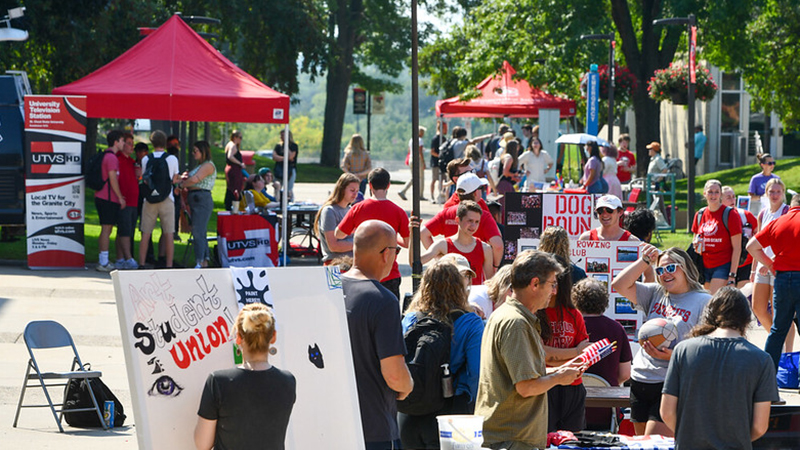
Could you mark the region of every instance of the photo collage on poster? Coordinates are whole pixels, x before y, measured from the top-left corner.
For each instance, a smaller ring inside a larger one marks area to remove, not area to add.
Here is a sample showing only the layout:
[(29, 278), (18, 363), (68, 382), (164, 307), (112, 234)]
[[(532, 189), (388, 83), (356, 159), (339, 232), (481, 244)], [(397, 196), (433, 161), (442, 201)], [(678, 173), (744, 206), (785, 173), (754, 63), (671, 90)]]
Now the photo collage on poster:
[[(596, 279), (606, 286), (609, 297), (609, 306), (604, 314), (622, 325), (630, 340), (635, 340), (637, 331), (642, 322), (642, 313), (636, 309), (630, 300), (621, 295), (611, 287), (611, 282), (625, 267), (639, 259), (639, 248), (635, 242), (621, 241), (580, 241), (570, 239), (571, 262), (584, 270), (588, 276)], [(539, 248), (539, 239), (519, 239), (518, 244), (521, 251)]]

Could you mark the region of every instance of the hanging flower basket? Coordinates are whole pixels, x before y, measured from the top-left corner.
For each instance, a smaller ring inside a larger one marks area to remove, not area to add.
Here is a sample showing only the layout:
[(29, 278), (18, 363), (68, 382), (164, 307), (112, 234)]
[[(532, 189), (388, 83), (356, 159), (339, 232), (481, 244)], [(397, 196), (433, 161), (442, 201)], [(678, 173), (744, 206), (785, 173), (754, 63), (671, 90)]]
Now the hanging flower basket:
[[(655, 71), (648, 84), (648, 92), (650, 97), (656, 101), (670, 101), (676, 104), (688, 104), (688, 88), (689, 74), (688, 67), (684, 64), (680, 64), (671, 63), (669, 67), (665, 69)], [(709, 101), (714, 97), (718, 89), (717, 85), (712, 78), (708, 69), (703, 67), (697, 67), (695, 72), (696, 76), (695, 91), (695, 99), (701, 101)]]
[[(614, 89), (615, 101), (619, 104), (629, 104), (633, 94), (637, 87), (637, 79), (627, 67), (615, 64), (615, 91)], [(608, 64), (598, 66), (599, 82), (599, 97), (602, 101), (608, 98), (609, 76)], [(580, 86), (583, 97), (585, 97), (586, 87), (588, 80), (588, 71), (582, 78)]]

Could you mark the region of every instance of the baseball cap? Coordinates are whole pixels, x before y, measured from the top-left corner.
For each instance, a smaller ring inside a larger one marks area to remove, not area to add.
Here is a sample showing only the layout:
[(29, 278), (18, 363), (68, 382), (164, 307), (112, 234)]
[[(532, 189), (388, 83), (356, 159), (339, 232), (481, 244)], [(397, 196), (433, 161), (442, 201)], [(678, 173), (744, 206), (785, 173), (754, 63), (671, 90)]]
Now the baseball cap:
[(648, 145), (645, 147), (648, 149), (652, 149), (657, 152), (660, 152), (660, 143), (653, 141), (655, 142), (652, 142)]
[(595, 210), (596, 210), (602, 207), (606, 207), (614, 210), (623, 208), (622, 203), (619, 198), (614, 195), (604, 195), (600, 197), (596, 200), (595, 206)]
[(483, 186), (486, 186), (490, 183), (484, 178), (480, 178), (476, 175), (472, 173), (465, 173), (460, 176), (457, 181), (456, 186), (457, 191), (462, 191), (467, 194), (471, 193), (475, 191)]
[(477, 276), (470, 266), (469, 262), (465, 256), (461, 254), (457, 253), (448, 253), (441, 258), (440, 261), (441, 262), (449, 263), (455, 265), (462, 274), (466, 272), (473, 278)]
[(266, 173), (270, 173), (271, 171), (271, 169), (267, 167), (263, 167), (258, 170), (258, 175), (260, 175), (263, 177)]

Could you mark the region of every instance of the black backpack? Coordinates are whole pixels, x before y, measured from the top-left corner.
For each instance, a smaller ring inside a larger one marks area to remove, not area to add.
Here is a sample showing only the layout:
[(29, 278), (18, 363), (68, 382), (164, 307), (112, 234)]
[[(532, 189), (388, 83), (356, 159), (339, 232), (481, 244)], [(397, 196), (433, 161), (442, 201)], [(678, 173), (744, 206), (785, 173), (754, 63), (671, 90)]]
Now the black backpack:
[[(737, 268), (742, 265), (746, 261), (748, 254), (746, 247), (748, 240), (744, 238), (744, 231), (742, 234), (740, 258)], [(730, 213), (734, 208), (725, 206), (722, 219), (723, 220), (723, 224), (730, 236), (730, 230), (728, 225)], [(700, 225), (703, 214), (707, 207), (703, 207), (696, 213), (695, 220), (698, 226)], [(731, 271), (736, 273), (736, 268), (732, 268)], [(746, 222), (742, 221), (743, 232), (745, 223)], [(702, 255), (699, 255), (702, 259)]]
[[(410, 415), (425, 415), (440, 411), (445, 405), (445, 400), (442, 384), (444, 373), (444, 365), (450, 363), (450, 351), (452, 336), (452, 326), (434, 318), (417, 313), (417, 320), (404, 335), (405, 344), (408, 351), (405, 359), (414, 383), (413, 389), (406, 399), (397, 402), (398, 411)], [(465, 312), (457, 310), (449, 314), (452, 323)]]
[(93, 408), (93, 404), (87, 387), (87, 383), (89, 385), (101, 410), (104, 411), (104, 405), (105, 401), (114, 401), (114, 427), (123, 426), (126, 418), (123, 407), (117, 398), (109, 388), (104, 384), (100, 378), (88, 378), (84, 384), (81, 379), (70, 379), (65, 388), (63, 407), (64, 412), (63, 417), (70, 426), (86, 428), (91, 427), (103, 427), (95, 411), (91, 411), (69, 412), (70, 409), (89, 408)]
[(142, 177), (143, 185), (141, 186), (145, 191), (145, 199), (151, 204), (159, 203), (165, 200), (169, 195), (172, 189), (172, 178), (169, 173), (169, 166), (167, 162), (168, 153), (164, 152), (161, 157), (156, 157), (152, 155), (148, 158), (148, 162)]
[(89, 159), (85, 180), (87, 188), (97, 191), (101, 190), (107, 183), (107, 179), (103, 179), (102, 163), (107, 153), (114, 153), (110, 150), (106, 150), (101, 152), (98, 152)]
[(454, 159), (454, 145), (456, 141), (455, 139), (450, 139), (440, 146), (439, 153), (439, 166), (440, 170), (443, 174), (447, 174), (447, 167), (448, 163)]

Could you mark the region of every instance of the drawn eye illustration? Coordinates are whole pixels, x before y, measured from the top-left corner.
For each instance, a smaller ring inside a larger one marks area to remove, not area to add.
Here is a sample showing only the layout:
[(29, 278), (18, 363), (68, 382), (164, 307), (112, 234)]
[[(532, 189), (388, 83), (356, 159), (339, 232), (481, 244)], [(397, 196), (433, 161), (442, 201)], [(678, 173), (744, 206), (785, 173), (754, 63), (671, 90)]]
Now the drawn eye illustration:
[(148, 391), (148, 395), (155, 396), (175, 397), (179, 395), (184, 388), (180, 387), (169, 375), (163, 375), (156, 380)]

